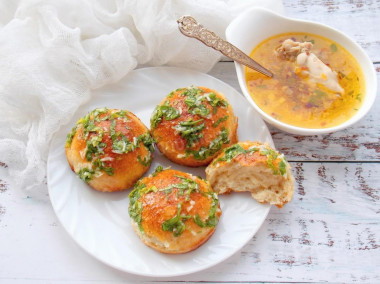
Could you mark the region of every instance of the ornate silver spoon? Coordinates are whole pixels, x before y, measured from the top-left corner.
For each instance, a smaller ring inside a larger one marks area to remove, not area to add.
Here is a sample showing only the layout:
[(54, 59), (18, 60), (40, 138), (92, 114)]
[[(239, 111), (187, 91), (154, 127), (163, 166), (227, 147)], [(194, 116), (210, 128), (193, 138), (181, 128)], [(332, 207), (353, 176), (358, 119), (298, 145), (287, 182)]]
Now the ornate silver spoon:
[(273, 77), (273, 73), (259, 64), (235, 46), (219, 37), (213, 32), (205, 28), (200, 24), (191, 16), (183, 16), (177, 20), (179, 26), (179, 30), (186, 36), (197, 39), (206, 45), (213, 48), (228, 57), (235, 61), (255, 70), (269, 77)]

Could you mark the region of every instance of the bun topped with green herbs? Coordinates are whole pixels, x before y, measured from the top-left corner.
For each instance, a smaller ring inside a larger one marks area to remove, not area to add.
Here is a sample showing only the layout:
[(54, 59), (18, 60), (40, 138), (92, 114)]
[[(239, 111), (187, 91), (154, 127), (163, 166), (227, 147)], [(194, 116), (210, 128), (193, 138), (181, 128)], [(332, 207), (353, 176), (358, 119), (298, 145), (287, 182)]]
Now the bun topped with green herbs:
[(149, 169), (152, 159), (152, 153), (154, 150), (153, 140), (146, 126), (131, 112), (124, 110), (101, 108), (97, 108), (85, 116), (79, 119), (76, 125), (68, 135), (65, 146), (66, 157), (71, 168), (81, 179), (97, 190), (106, 192), (119, 191), (129, 188)]
[(160, 165), (153, 174), (147, 177), (140, 179), (136, 184), (133, 191), (129, 195), (129, 212), (134, 230), (141, 239), (146, 245), (164, 253), (173, 254), (185, 253), (194, 250), (208, 240), (215, 230), (218, 223), (221, 212), (217, 194), (213, 192), (208, 182), (198, 177), (180, 171), (168, 169), (163, 170)]
[(203, 87), (191, 87), (187, 88), (180, 88), (170, 93), (155, 109), (151, 117), (151, 131), (152, 135), (157, 142), (158, 149), (168, 158), (172, 161), (178, 164), (195, 167), (209, 164), (212, 159), (224, 148), (232, 144), (237, 142), (237, 129), (238, 123), (231, 106), (223, 95), (211, 89)]
[(285, 159), (284, 155), (273, 149), (267, 144), (263, 144), (259, 142), (253, 142), (248, 141), (244, 142), (240, 142), (225, 149), (221, 154), (216, 157), (206, 169), (206, 175), (213, 189), (220, 194), (233, 192), (247, 191), (251, 193), (252, 197), (261, 203), (267, 203), (275, 205), (280, 208), (292, 199), (294, 188), (294, 178), (291, 171), (291, 166)]

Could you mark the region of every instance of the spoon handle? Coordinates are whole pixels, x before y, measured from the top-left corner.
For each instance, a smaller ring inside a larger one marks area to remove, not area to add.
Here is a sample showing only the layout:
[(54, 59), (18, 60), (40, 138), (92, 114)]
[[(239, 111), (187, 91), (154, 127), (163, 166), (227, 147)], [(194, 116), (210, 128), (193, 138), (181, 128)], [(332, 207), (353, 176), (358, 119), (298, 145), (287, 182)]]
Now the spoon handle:
[(219, 37), (213, 32), (205, 28), (200, 24), (191, 16), (183, 16), (177, 20), (179, 28), (182, 34), (189, 37), (197, 39), (206, 45), (213, 48), (221, 53), (237, 62), (242, 64), (259, 72), (269, 77), (273, 77), (273, 73), (262, 66), (247, 55), (235, 46)]

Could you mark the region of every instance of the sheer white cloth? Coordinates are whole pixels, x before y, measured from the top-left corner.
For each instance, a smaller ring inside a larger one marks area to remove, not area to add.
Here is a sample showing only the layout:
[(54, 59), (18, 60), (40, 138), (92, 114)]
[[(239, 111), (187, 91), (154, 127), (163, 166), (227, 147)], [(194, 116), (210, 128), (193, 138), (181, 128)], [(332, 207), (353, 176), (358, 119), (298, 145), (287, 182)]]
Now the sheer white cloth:
[(178, 32), (176, 18), (189, 13), (205, 26), (222, 36), (229, 22), (239, 13), (252, 6), (259, 6), (282, 12), (282, 0), (183, 0), (179, 1), (149, 0), (94, 0), (39, 1), (35, 0), (19, 1), (0, 1), (0, 166), (3, 180), (10, 184), (12, 188), (23, 188), (25, 194), (34, 197), (46, 196), (46, 164), (49, 142), (60, 126), (68, 122), (78, 107), (90, 99), (91, 91), (104, 85), (116, 82), (137, 66), (151, 66), (166, 65), (186, 67), (208, 72), (220, 58), (220, 54), (192, 39), (187, 38)]

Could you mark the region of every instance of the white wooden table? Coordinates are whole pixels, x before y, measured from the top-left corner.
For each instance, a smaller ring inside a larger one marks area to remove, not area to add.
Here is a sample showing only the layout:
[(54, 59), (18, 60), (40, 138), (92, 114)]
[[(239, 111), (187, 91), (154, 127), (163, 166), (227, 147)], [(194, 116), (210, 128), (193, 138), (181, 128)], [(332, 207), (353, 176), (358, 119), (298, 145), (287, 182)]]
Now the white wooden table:
[[(330, 135), (306, 137), (287, 134), (270, 127), (271, 133), (277, 148), (286, 154), (293, 167), (296, 180), (295, 195), (293, 201), (282, 209), (272, 208), (264, 224), (259, 231), (243, 249), (222, 263), (202, 272), (182, 277), (159, 279), (140, 277), (118, 271), (103, 264), (91, 257), (75, 244), (58, 222), (48, 199), (37, 201), (12, 190), (6, 181), (1, 179), (1, 171), (6, 165), (0, 163), (0, 283), (153, 283), (160, 282), (185, 283), (211, 282), (215, 283), (276, 282), (331, 282), (380, 283), (380, 107), (378, 98), (371, 112), (361, 121), (351, 128)], [(339, 29), (357, 41), (367, 52), (374, 64), (380, 85), (380, 1), (298, 1), (284, 0), (286, 15), (298, 18), (319, 21)], [(232, 62), (219, 62), (210, 74), (226, 82), (239, 90)]]

